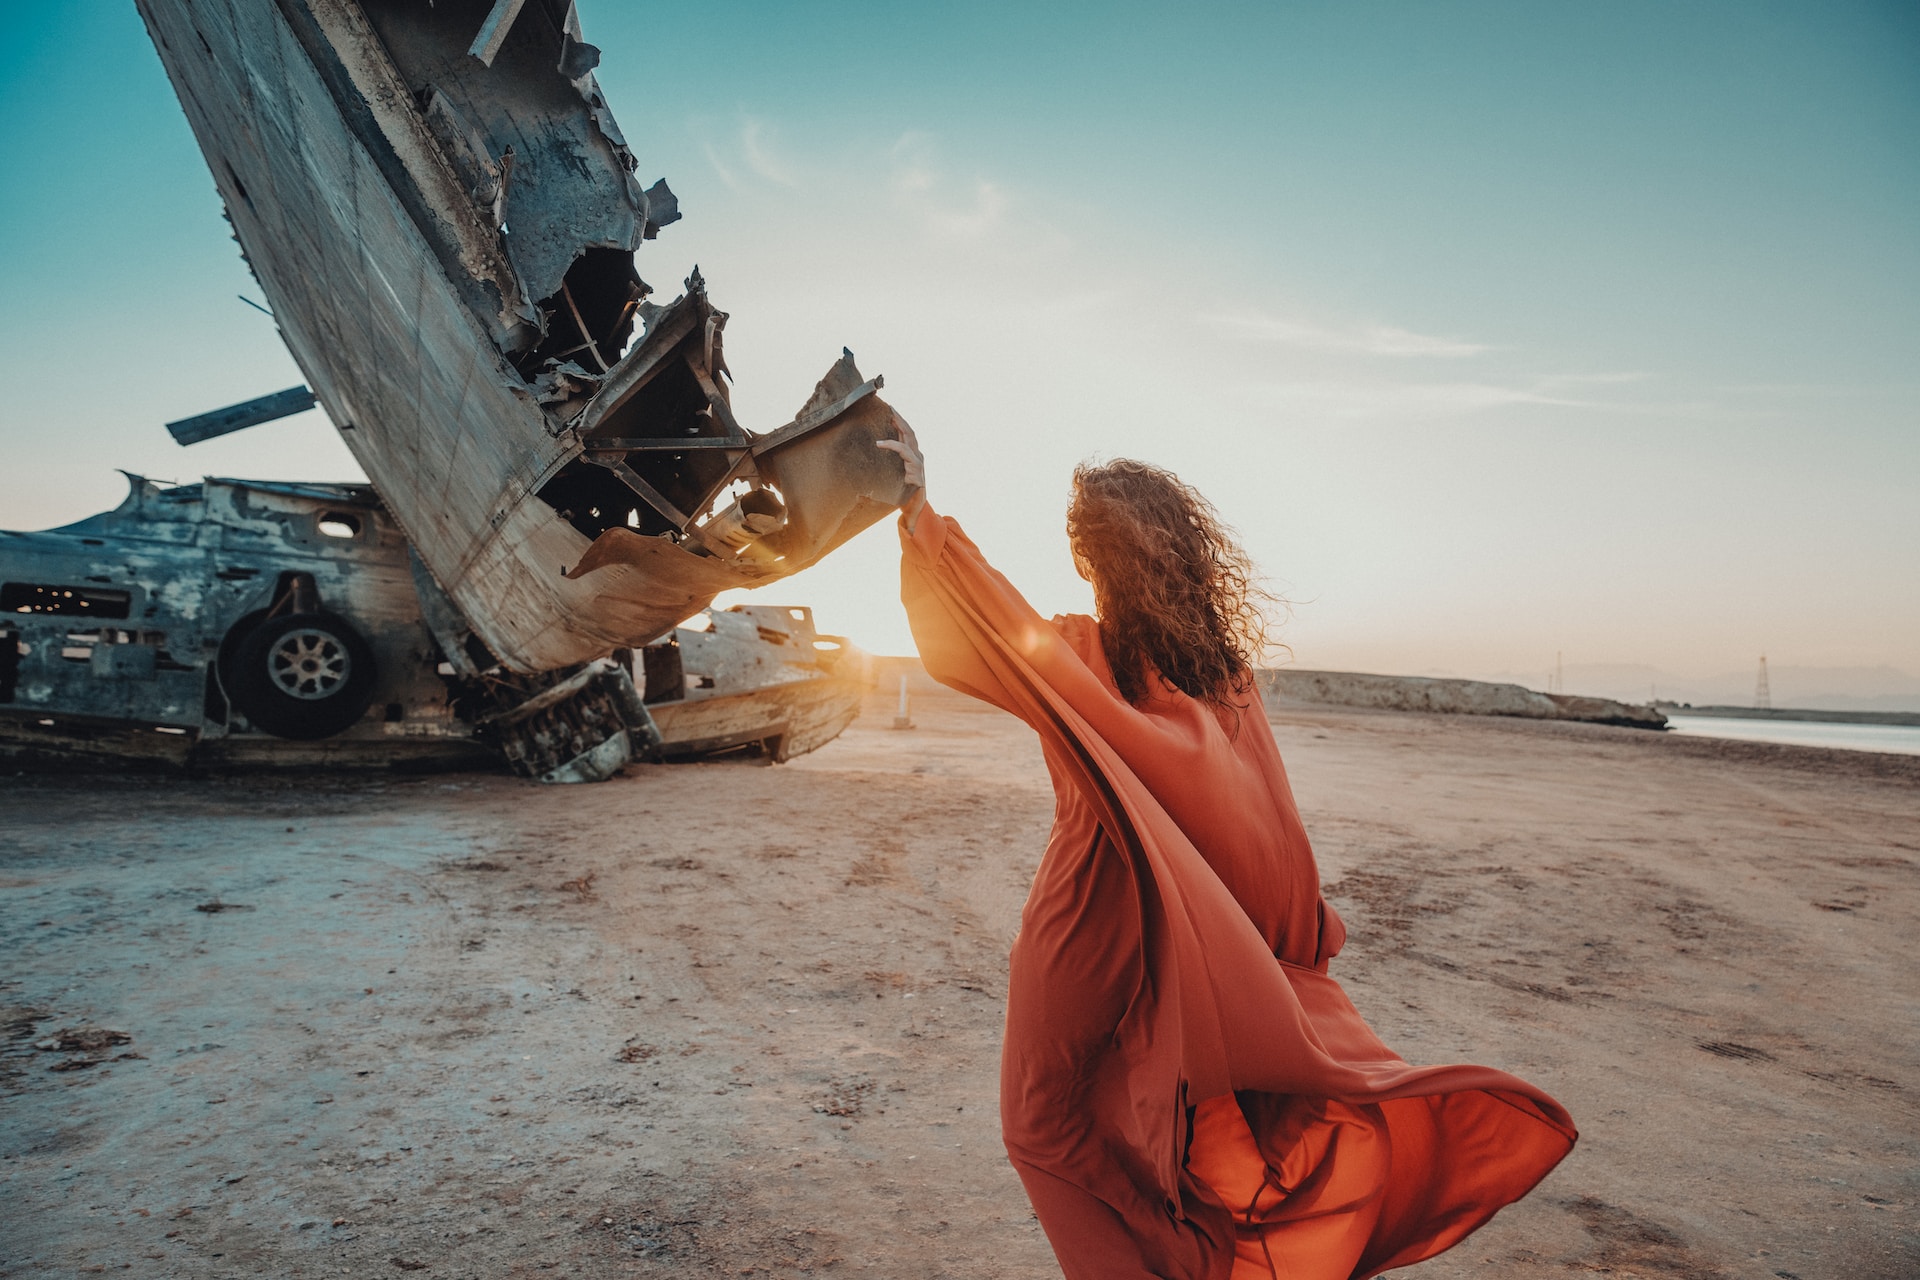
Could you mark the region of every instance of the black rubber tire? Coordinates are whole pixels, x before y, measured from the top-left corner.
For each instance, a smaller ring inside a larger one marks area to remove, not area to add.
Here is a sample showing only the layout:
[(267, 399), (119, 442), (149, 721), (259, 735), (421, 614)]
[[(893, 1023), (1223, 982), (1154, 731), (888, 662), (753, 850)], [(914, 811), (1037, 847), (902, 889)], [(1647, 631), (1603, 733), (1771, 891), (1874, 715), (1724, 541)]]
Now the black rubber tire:
[(331, 612), (283, 615), (262, 621), (238, 642), (225, 678), (229, 700), (255, 728), (285, 739), (311, 740), (333, 736), (358, 722), (370, 705), (376, 690), (377, 674), (371, 647), (346, 620)]

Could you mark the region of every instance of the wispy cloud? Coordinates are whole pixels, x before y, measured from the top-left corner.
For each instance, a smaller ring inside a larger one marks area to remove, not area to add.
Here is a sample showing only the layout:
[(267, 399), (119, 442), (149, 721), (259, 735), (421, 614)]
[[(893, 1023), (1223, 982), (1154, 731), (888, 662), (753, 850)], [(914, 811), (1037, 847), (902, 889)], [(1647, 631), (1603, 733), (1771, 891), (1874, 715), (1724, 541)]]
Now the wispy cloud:
[[(1479, 376), (1461, 378), (1405, 377), (1417, 366), (1404, 363), (1410, 359), (1463, 360), (1503, 350), (1491, 344), (1419, 333), (1399, 326), (1345, 324), (1245, 307), (1202, 312), (1195, 318), (1217, 333), (1251, 345), (1278, 348), (1336, 359), (1306, 362), (1307, 376), (1286, 377), (1277, 367), (1238, 385), (1244, 396), (1266, 408), (1336, 420), (1428, 420), (1461, 418), (1520, 405), (1581, 409), (1604, 407), (1596, 394), (1606, 388), (1644, 381), (1649, 376), (1639, 372), (1545, 374), (1480, 366)], [(1356, 366), (1354, 358), (1391, 362)]]
[(929, 230), (952, 239), (977, 239), (1001, 227), (1013, 203), (1005, 186), (983, 177), (964, 182), (950, 179), (939, 164), (933, 139), (923, 132), (910, 132), (901, 136), (890, 150), (892, 169), (889, 184), (897, 202), (917, 215)]
[(1493, 349), (1490, 345), (1422, 334), (1394, 326), (1378, 325), (1343, 327), (1295, 318), (1285, 318), (1257, 311), (1246, 310), (1203, 315), (1199, 319), (1226, 335), (1247, 341), (1325, 353), (1401, 357), (1463, 358), (1479, 355)]
[(1491, 410), (1522, 405), (1591, 408), (1591, 402), (1554, 394), (1542, 387), (1471, 381), (1405, 383), (1316, 381), (1312, 382), (1262, 382), (1241, 384), (1242, 394), (1267, 408), (1346, 420), (1373, 419), (1437, 419), (1462, 417)]
[(924, 211), (930, 225), (942, 233), (961, 238), (971, 238), (985, 234), (1000, 224), (1010, 205), (1009, 197), (1001, 186), (986, 179), (977, 179), (971, 185), (970, 193), (954, 204), (932, 207)]
[(1612, 372), (1607, 373), (1543, 375), (1537, 381), (1542, 388), (1572, 388), (1586, 386), (1612, 386), (1646, 381), (1651, 376), (1643, 372)]
[(923, 132), (909, 131), (896, 140), (889, 153), (893, 165), (892, 184), (896, 192), (903, 194), (916, 194), (931, 190), (938, 178), (933, 157), (933, 146), (931, 137)]
[(743, 189), (742, 182), (722, 159), (712, 142), (705, 142), (703, 148), (707, 159), (721, 181), (729, 190), (737, 192)]
[(781, 150), (766, 123), (754, 116), (740, 118), (737, 126), (718, 139), (702, 139), (702, 149), (715, 174), (728, 190), (739, 194), (763, 183), (792, 189), (801, 185), (800, 168)]
[(756, 175), (777, 185), (791, 188), (800, 185), (798, 178), (787, 159), (776, 153), (762, 121), (749, 117), (743, 122), (740, 141), (741, 151), (747, 165)]

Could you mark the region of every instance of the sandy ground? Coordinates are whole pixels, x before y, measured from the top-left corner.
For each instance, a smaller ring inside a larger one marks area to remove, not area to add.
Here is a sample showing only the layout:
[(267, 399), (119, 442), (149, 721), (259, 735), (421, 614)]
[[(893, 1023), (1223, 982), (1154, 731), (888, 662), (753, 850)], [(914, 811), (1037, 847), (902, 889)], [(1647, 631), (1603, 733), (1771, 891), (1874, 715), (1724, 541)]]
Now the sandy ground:
[[(791, 765), (644, 767), (603, 786), (545, 789), (506, 778), (170, 781), (0, 780), (0, 1275), (183, 1276), (598, 1276), (872, 1274), (893, 1277), (1042, 1277), (1058, 1273), (998, 1143), (995, 1095), (1006, 951), (1051, 812), (1037, 747), (1018, 723), (951, 696), (916, 701), (917, 730), (892, 733), (884, 698), (837, 744)], [(1585, 1131), (1580, 1148), (1537, 1192), (1445, 1258), (1402, 1275), (1885, 1278), (1920, 1276), (1920, 967), (1920, 763), (1808, 749), (1734, 746), (1586, 726), (1317, 710), (1282, 716), (1276, 730), (1351, 942), (1334, 969), (1385, 1038), (1413, 1061), (1480, 1060), (1526, 1075), (1565, 1101)], [(115, 1029), (131, 1039), (90, 1049), (36, 1049), (70, 1028)]]

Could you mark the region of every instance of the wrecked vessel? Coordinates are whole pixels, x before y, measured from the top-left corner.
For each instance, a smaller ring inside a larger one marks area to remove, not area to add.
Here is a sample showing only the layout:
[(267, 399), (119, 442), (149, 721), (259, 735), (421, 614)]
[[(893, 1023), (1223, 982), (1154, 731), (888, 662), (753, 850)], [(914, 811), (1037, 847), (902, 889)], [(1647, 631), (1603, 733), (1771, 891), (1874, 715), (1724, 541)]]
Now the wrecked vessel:
[(170, 487), (130, 475), (128, 498), (117, 508), (51, 531), (0, 533), (0, 763), (30, 769), (98, 765), (195, 771), (240, 768), (376, 767), (415, 770), (512, 765), (546, 781), (592, 781), (633, 758), (678, 759), (739, 755), (777, 761), (824, 744), (850, 723), (870, 682), (866, 655), (839, 637), (819, 635), (806, 608), (746, 606), (708, 612), (648, 644), (542, 677), (461, 676), (441, 651), (427, 617), (450, 608), (371, 486), (214, 479)]
[[(726, 314), (713, 306), (697, 270), (676, 300), (658, 306), (634, 267), (634, 251), (681, 215), (664, 179), (647, 187), (592, 75), (600, 53), (583, 39), (573, 4), (550, 0), (138, 0), (138, 6), (286, 345), (447, 607), (426, 618), (456, 677), (493, 682), (501, 717), (526, 700), (552, 697), (551, 676), (654, 642), (730, 587), (762, 585), (805, 567), (893, 509), (904, 494), (899, 459), (873, 444), (894, 434), (894, 413), (844, 352), (789, 422), (755, 432), (734, 416), (724, 344)], [(290, 603), (325, 612), (323, 594)]]

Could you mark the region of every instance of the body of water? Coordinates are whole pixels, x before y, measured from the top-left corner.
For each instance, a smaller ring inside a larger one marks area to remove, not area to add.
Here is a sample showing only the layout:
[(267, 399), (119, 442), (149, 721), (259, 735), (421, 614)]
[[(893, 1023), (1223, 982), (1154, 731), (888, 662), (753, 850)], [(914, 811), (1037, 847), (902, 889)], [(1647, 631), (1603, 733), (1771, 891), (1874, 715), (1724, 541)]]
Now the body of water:
[(1920, 726), (1833, 723), (1814, 721), (1752, 720), (1688, 715), (1669, 713), (1669, 731), (1682, 734), (1820, 747), (1920, 755)]

